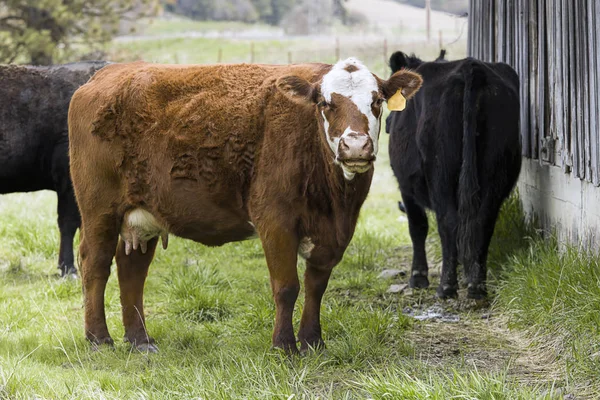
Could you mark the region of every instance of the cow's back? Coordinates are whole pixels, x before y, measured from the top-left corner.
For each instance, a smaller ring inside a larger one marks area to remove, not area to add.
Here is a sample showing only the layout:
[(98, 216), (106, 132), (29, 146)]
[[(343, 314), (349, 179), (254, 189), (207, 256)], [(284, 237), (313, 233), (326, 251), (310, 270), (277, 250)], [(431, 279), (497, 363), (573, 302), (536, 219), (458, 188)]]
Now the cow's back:
[[(390, 121), (390, 153), (392, 165), (402, 187), (414, 193), (425, 206), (431, 207), (429, 190), (425, 181), (432, 181), (431, 175), (436, 175), (449, 186), (446, 191), (455, 194), (463, 160), (464, 110), (465, 88), (466, 79), (472, 79), (475, 100), (473, 109), (467, 110), (467, 114), (472, 113), (475, 119), (478, 172), (480, 182), (493, 182), (496, 172), (504, 173), (514, 165), (520, 165), (517, 159), (520, 154), (520, 141), (518, 129), (519, 106), (518, 87), (518, 76), (508, 65), (500, 63), (484, 63), (471, 58), (443, 63), (427, 62), (415, 70), (423, 76), (423, 86), (404, 112), (396, 113)], [(503, 181), (514, 181), (520, 170), (517, 166), (516, 173), (512, 171)]]
[[(80, 207), (86, 207), (88, 200), (109, 193), (106, 203), (118, 202), (126, 208), (143, 207), (153, 213), (162, 225), (167, 226), (172, 233), (208, 244), (213, 244), (242, 239), (224, 234), (216, 238), (206, 236), (208, 232), (241, 232), (241, 236), (251, 234), (247, 204), (251, 182), (255, 173), (277, 173), (277, 171), (258, 171), (257, 158), (272, 156), (264, 153), (263, 138), (271, 136), (269, 151), (277, 151), (289, 141), (288, 131), (271, 129), (274, 121), (289, 120), (292, 132), (307, 123), (294, 121), (289, 103), (276, 89), (275, 82), (280, 76), (294, 74), (314, 81), (320, 66), (215, 65), (205, 66), (162, 65), (139, 62), (130, 64), (113, 64), (103, 69), (75, 93), (69, 112), (69, 130), (71, 149), (71, 170)], [(201, 217), (195, 212), (199, 209), (212, 210)], [(190, 215), (198, 216), (197, 220), (191, 219)], [(88, 186), (84, 182), (96, 182)]]
[[(53, 150), (56, 146), (67, 142), (67, 115), (70, 98), (77, 88), (86, 82), (95, 71), (107, 64), (103, 62), (91, 62), (45, 67), (17, 66), (12, 65), (0, 66), (0, 138), (0, 193), (46, 189), (53, 189), (49, 175), (54, 155)], [(65, 161), (67, 154), (65, 146)]]

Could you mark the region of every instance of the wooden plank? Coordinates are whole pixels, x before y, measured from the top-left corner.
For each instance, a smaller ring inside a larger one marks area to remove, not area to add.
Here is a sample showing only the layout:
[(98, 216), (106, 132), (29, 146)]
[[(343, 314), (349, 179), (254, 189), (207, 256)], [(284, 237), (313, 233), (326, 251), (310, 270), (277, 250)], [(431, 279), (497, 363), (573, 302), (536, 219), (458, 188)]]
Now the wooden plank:
[(471, 1), (469, 3), (468, 14), (467, 18), (468, 22), (467, 31), (468, 31), (467, 36), (467, 56), (468, 56), (472, 55), (472, 51), (473, 33), (474, 33), (473, 28), (472, 17), (474, 13), (475, 2)]
[(475, 1), (471, 1), (470, 4), (469, 25), (469, 29), (472, 31), (471, 38), (469, 45), (469, 55), (473, 57), (477, 57), (478, 55), (476, 50), (479, 43), (477, 43), (479, 35), (476, 16), (478, 11), (479, 2)]
[(563, 86), (563, 105), (564, 137), (564, 150), (563, 159), (564, 165), (569, 167), (568, 169), (572, 172), (574, 161), (572, 145), (573, 141), (570, 120), (570, 116), (571, 100), (569, 86), (570, 79), (569, 76), (570, 56), (569, 47), (569, 27), (568, 4), (571, 0), (561, 0), (561, 9), (560, 13), (561, 17), (562, 33), (561, 53), (562, 55), (562, 68), (561, 66), (562, 77), (561, 82)]
[(590, 19), (590, 36), (592, 39), (592, 44), (590, 45), (591, 55), (590, 69), (591, 73), (590, 90), (593, 101), (590, 105), (591, 109), (591, 113), (590, 118), (594, 123), (590, 126), (591, 134), (594, 138), (593, 149), (593, 154), (595, 154), (595, 160), (593, 160), (593, 184), (600, 187), (600, 3), (591, 0), (588, 15)]
[(566, 2), (567, 6), (568, 30), (566, 31), (568, 36), (568, 46), (567, 50), (569, 54), (569, 64), (568, 68), (569, 76), (568, 80), (569, 88), (569, 98), (570, 106), (568, 119), (570, 124), (571, 140), (571, 150), (573, 165), (573, 172), (576, 177), (581, 177), (581, 163), (579, 157), (579, 133), (577, 129), (577, 108), (578, 110), (576, 72), (577, 67), (576, 52), (576, 39), (575, 34), (576, 26), (574, 5), (571, 0)]
[(573, 34), (575, 35), (573, 40), (575, 53), (572, 73), (574, 77), (573, 85), (575, 98), (574, 117), (574, 121), (577, 137), (577, 155), (579, 166), (578, 171), (578, 175), (581, 179), (585, 179), (586, 175), (585, 144), (585, 133), (582, 125), (583, 111), (583, 100), (581, 74), (581, 64), (584, 63), (582, 51), (582, 38), (580, 34), (580, 29), (582, 24), (580, 12), (580, 0), (573, 0), (573, 13), (574, 25)]
[(546, 65), (545, 61), (546, 55), (546, 32), (544, 6), (544, 0), (537, 0), (536, 14), (536, 18), (538, 22), (537, 31), (537, 36), (536, 40), (538, 47), (536, 54), (537, 60), (537, 67), (536, 96), (535, 100), (536, 104), (536, 112), (535, 116), (537, 129), (534, 132), (536, 136), (532, 141), (532, 154), (538, 156), (533, 158), (541, 159), (539, 151), (547, 133), (546, 112)]
[(548, 124), (545, 128), (545, 136), (551, 137), (554, 142), (552, 148), (547, 149), (552, 152), (548, 158), (552, 164), (560, 163), (560, 158), (556, 157), (555, 148), (554, 144), (558, 143), (557, 138), (556, 101), (556, 82), (555, 78), (556, 64), (555, 54), (556, 42), (555, 34), (556, 32), (556, 19), (554, 18), (555, 0), (547, 0), (544, 5), (544, 17), (546, 21), (546, 57), (545, 57), (547, 76), (546, 96), (545, 97), (545, 112)]
[(577, 78), (579, 90), (579, 100), (580, 110), (578, 114), (579, 120), (579, 125), (582, 135), (583, 149), (582, 147), (585, 177), (586, 181), (592, 182), (591, 165), (591, 140), (589, 128), (589, 77), (589, 54), (587, 13), (587, 0), (577, 0), (577, 16), (578, 21), (577, 25), (579, 29), (578, 35), (579, 69), (578, 68), (579, 75)]
[(505, 21), (506, 17), (505, 13), (506, 11), (505, 4), (505, 0), (495, 0), (496, 30), (496, 56), (495, 61), (504, 61), (505, 57)]
[(552, 0), (551, 4), (547, 8), (547, 16), (553, 20), (553, 27), (552, 31), (553, 43), (551, 46), (552, 50), (552, 56), (553, 72), (552, 74), (554, 99), (551, 103), (553, 107), (552, 114), (556, 140), (555, 147), (555, 164), (561, 166), (564, 172), (568, 172), (568, 168), (565, 162), (565, 157), (568, 153), (565, 140), (565, 120), (563, 106), (564, 99), (563, 91), (564, 83), (562, 79), (562, 59), (563, 55), (562, 46), (562, 16), (555, 10), (560, 10), (561, 0)]
[(488, 47), (490, 52), (488, 62), (496, 62), (495, 40), (496, 40), (495, 18), (494, 1), (489, 1), (487, 2), (489, 10), (489, 34)]
[(537, 0), (533, 0), (529, 2), (527, 20), (522, 23), (527, 40), (523, 40), (521, 46), (521, 51), (528, 55), (528, 64), (521, 66), (524, 82), (521, 100), (521, 123), (523, 134), (527, 136), (527, 141), (523, 144), (527, 146), (525, 155), (530, 158), (537, 159), (537, 153), (531, 151), (536, 147), (538, 126), (536, 117), (537, 113), (537, 71), (538, 65), (537, 61), (538, 55), (537, 16)]
[(479, 19), (480, 29), (479, 48), (480, 46), (479, 53), (480, 54), (479, 59), (486, 61), (487, 53), (485, 43), (486, 45), (486, 31), (488, 24), (486, 9), (487, 2), (480, 2), (480, 6), (479, 13), (480, 17)]
[(504, 36), (505, 44), (505, 62), (510, 65), (513, 66), (511, 55), (512, 55), (512, 49), (511, 49), (514, 44), (513, 39), (513, 35), (514, 21), (513, 12), (511, 7), (514, 6), (513, 0), (507, 0), (506, 10), (506, 14), (505, 37)]

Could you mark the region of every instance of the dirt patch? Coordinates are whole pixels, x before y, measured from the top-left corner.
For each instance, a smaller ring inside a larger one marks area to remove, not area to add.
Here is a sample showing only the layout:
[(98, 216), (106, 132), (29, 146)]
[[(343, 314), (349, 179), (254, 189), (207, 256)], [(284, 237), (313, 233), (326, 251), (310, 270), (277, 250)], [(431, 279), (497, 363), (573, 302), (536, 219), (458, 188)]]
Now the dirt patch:
[[(464, 287), (460, 289), (458, 299), (441, 300), (435, 296), (435, 289), (438, 285), (441, 269), (441, 261), (434, 257), (430, 261), (430, 288), (423, 290), (407, 289), (397, 295), (398, 304), (403, 314), (414, 319), (413, 328), (407, 332), (407, 339), (413, 343), (416, 358), (433, 367), (445, 369), (475, 368), (480, 371), (495, 373), (503, 373), (526, 385), (547, 384), (566, 384), (565, 380), (567, 375), (564, 363), (560, 362), (554, 347), (539, 343), (521, 331), (508, 329), (507, 317), (498, 310), (490, 307), (490, 301), (477, 301), (466, 299), (467, 291)], [(406, 257), (411, 251), (403, 248), (397, 250), (399, 265), (410, 271)], [(408, 273), (389, 280), (390, 285), (408, 284)], [(458, 274), (462, 278), (462, 270)], [(435, 250), (428, 253), (435, 254)]]
[[(502, 316), (490, 312), (490, 308), (484, 305), (468, 301), (440, 301), (436, 299), (422, 299), (417, 307), (405, 307), (404, 314), (414, 316), (432, 314), (430, 310), (441, 310), (442, 318), (417, 319), (412, 330), (408, 334), (408, 339), (412, 341), (415, 348), (415, 357), (432, 366), (447, 368), (471, 367), (483, 371), (495, 373), (505, 373), (520, 382), (533, 385), (545, 383), (560, 382), (566, 377), (565, 367), (559, 363), (553, 351), (535, 344), (533, 340), (520, 332), (508, 329), (506, 319)], [(461, 299), (466, 295), (461, 293)]]

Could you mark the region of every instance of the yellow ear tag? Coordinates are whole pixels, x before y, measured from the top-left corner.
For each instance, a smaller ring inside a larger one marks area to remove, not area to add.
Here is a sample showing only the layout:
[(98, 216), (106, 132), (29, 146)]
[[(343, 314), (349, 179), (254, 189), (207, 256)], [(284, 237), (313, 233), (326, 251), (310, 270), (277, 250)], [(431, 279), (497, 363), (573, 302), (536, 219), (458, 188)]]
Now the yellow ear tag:
[(387, 104), (389, 110), (392, 111), (401, 111), (405, 109), (406, 105), (406, 100), (404, 96), (402, 94), (402, 89), (399, 89), (393, 96), (388, 99)]

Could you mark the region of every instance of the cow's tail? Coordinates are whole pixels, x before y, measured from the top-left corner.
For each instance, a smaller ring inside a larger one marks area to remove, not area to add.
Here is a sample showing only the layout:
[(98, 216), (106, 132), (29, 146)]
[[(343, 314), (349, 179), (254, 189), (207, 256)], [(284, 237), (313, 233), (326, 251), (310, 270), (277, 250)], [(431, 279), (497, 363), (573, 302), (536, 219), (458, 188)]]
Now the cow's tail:
[(457, 235), (459, 256), (465, 265), (470, 264), (474, 255), (474, 245), (477, 240), (479, 222), (477, 217), (481, 202), (477, 163), (477, 145), (476, 141), (477, 121), (477, 88), (484, 84), (485, 77), (484, 73), (474, 61), (469, 61), (464, 73), (463, 120), (462, 153), (462, 162), (459, 179), (458, 192), (458, 209), (459, 223)]

